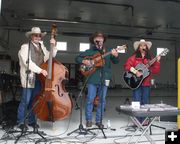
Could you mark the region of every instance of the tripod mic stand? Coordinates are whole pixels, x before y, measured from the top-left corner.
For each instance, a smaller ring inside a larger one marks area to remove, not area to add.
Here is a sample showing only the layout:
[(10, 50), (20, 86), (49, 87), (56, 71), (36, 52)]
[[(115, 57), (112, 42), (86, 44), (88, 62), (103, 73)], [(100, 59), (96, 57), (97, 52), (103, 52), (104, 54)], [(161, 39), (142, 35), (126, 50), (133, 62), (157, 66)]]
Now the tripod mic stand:
[(85, 81), (83, 87), (82, 87), (80, 92), (78, 96), (78, 99), (80, 99), (80, 123), (78, 128), (67, 134), (68, 136), (72, 134), (73, 133), (79, 132), (80, 136), (82, 134), (86, 135), (88, 132), (94, 135), (96, 134), (94, 133), (89, 130), (84, 128), (82, 122), (82, 104), (83, 106), (82, 99), (82, 94), (86, 86), (87, 82), (89, 78), (89, 76), (88, 76)]
[(99, 128), (92, 128), (87, 130), (93, 130), (100, 129), (105, 139), (106, 138), (107, 138), (104, 132), (104, 128), (105, 129), (102, 123), (102, 117), (103, 113), (102, 115), (104, 109), (103, 108), (102, 102), (103, 98), (103, 87), (101, 84), (100, 89), (100, 94), (101, 92), (100, 97), (101, 101), (100, 99), (101, 105), (101, 111), (100, 109), (101, 113), (101, 118), (100, 123), (98, 127)]
[(75, 110), (77, 110), (81, 108), (79, 107), (77, 97), (76, 99), (75, 95), (72, 94), (72, 98), (74, 98), (75, 104)]
[[(108, 129), (103, 127), (105, 126), (102, 124), (102, 120), (104, 108), (104, 102), (103, 102), (106, 96), (107, 92), (107, 91), (109, 84), (107, 86), (106, 83), (104, 81), (104, 65), (103, 65), (100, 70), (100, 95), (99, 93), (100, 99), (100, 103), (98, 105), (100, 104), (100, 121), (99, 125), (98, 123), (95, 124), (99, 127), (97, 128), (92, 128), (87, 130), (91, 130), (100, 129), (105, 139), (106, 138), (107, 138), (104, 132), (104, 129)], [(103, 60), (103, 58), (101, 55), (101, 59)], [(112, 129), (110, 130), (114, 130), (116, 129)], [(103, 54), (102, 52), (99, 53)]]
[[(24, 127), (20, 132), (22, 133), (18, 136), (17, 137), (17, 138), (15, 142), (16, 143), (17, 143), (19, 139), (23, 136), (30, 134), (37, 134), (42, 138), (45, 140), (47, 139), (42, 135), (46, 135), (43, 131), (39, 131), (38, 129), (37, 122), (35, 122), (35, 126), (33, 127), (33, 131), (27, 131), (26, 127), (25, 129)], [(36, 106), (39, 102), (40, 101), (36, 101), (36, 102), (26, 115), (24, 118), (24, 121), (26, 121), (26, 119)], [(18, 132), (20, 131), (16, 131), (14, 132)]]
[[(36, 80), (35, 82), (35, 76), (34, 72), (31, 76), (33, 77), (29, 77), (29, 74), (31, 74), (31, 72), (29, 68), (30, 52), (30, 48), (31, 50), (32, 44), (30, 40), (28, 44), (27, 58), (26, 65), (27, 63), (26, 72), (25, 70), (26, 76), (26, 84), (24, 89), (23, 87), (23, 93), (19, 108), (18, 113), (18, 114), (22, 112), (23, 112), (23, 119), (21, 118), (22, 116), (20, 116), (19, 120), (20, 122), (19, 129), (20, 127), (21, 131), (11, 131), (12, 133), (17, 132), (21, 132), (21, 134), (17, 136), (15, 143), (17, 143), (20, 138), (21, 137), (25, 135), (30, 134), (32, 133), (37, 134), (43, 138), (44, 139), (46, 138), (39, 132), (37, 128), (38, 128), (36, 121), (36, 120), (35, 116), (32, 116), (32, 121), (33, 121), (32, 125), (34, 129), (33, 132), (28, 132), (27, 129), (28, 129), (26, 125), (26, 118), (28, 117), (35, 107), (37, 105), (38, 101), (32, 106), (33, 95), (35, 95), (35, 88), (37, 88), (38, 84)], [(29, 84), (30, 86), (34, 86), (35, 83), (35, 87), (32, 89), (29, 88)], [(31, 108), (28, 112), (28, 107), (30, 104)], [(21, 58), (21, 57), (19, 58), (23, 61)], [(39, 86), (40, 88), (40, 85)]]
[[(103, 103), (104, 89), (103, 91), (104, 86), (102, 83), (100, 86), (100, 96), (99, 94), (100, 98), (100, 108), (101, 106), (100, 111), (101, 111), (100, 114), (101, 112), (100, 116), (101, 114), (100, 121), (99, 125), (95, 124), (99, 127), (97, 128), (92, 128), (87, 130), (94, 130), (98, 129), (101, 130), (102, 134), (103, 134), (104, 138), (107, 138), (104, 132), (104, 128), (105, 129), (108, 129), (108, 128), (105, 128), (103, 124), (102, 123), (103, 112), (104, 110)], [(116, 131), (115, 130), (117, 129), (114, 129), (110, 128), (110, 130)]]

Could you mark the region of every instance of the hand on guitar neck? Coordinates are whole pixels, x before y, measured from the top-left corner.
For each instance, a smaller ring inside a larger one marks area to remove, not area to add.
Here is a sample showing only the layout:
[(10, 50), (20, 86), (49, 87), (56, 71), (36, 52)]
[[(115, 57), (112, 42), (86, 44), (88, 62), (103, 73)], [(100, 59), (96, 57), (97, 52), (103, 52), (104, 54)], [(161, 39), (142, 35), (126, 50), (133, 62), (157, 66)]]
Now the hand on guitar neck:
[(157, 62), (160, 62), (161, 56), (159, 56), (161, 55), (157, 56)]
[(116, 49), (112, 49), (111, 52), (111, 53), (114, 57), (118, 57), (118, 53)]

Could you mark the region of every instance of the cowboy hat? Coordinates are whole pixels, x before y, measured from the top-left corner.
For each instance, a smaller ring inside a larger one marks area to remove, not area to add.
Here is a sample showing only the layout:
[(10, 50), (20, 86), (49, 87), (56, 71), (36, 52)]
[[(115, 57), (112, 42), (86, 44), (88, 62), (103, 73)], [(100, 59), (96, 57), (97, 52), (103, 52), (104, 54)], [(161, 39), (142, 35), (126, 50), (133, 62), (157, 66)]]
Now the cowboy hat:
[(40, 34), (42, 38), (43, 37), (48, 33), (44, 32), (42, 33), (40, 28), (38, 27), (32, 27), (31, 31), (29, 31), (25, 33), (26, 37), (30, 38), (29, 37), (30, 35), (35, 34)]
[(105, 43), (107, 37), (102, 33), (100, 32), (96, 32), (90, 36), (89, 39), (90, 43), (94, 44), (94, 38), (98, 37), (102, 37), (104, 40)]
[(134, 49), (137, 50), (137, 48), (138, 48), (140, 44), (146, 44), (148, 49), (150, 49), (152, 45), (152, 42), (148, 41), (146, 41), (143, 39), (139, 40), (141, 41), (135, 41), (134, 44)]

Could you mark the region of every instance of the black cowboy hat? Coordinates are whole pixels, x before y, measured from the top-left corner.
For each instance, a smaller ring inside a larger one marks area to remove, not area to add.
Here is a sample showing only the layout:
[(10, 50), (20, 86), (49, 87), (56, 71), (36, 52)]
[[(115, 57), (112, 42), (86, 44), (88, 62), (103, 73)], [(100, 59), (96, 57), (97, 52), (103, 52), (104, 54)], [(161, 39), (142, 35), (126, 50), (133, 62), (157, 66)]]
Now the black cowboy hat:
[(90, 43), (94, 44), (94, 38), (97, 37), (103, 37), (104, 41), (105, 42), (107, 38), (107, 36), (106, 36), (101, 32), (96, 32), (92, 34), (89, 38)]

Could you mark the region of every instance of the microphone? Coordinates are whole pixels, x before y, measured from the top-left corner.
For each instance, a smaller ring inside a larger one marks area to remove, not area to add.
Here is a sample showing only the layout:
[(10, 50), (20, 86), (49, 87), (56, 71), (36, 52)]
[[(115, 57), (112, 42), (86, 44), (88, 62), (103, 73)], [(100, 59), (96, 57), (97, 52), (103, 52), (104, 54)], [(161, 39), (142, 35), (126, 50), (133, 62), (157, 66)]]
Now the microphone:
[(147, 49), (143, 49), (143, 51), (147, 52)]
[(96, 40), (95, 42), (98, 46), (99, 45), (100, 41)]
[(39, 41), (39, 46), (41, 49), (41, 43)]

